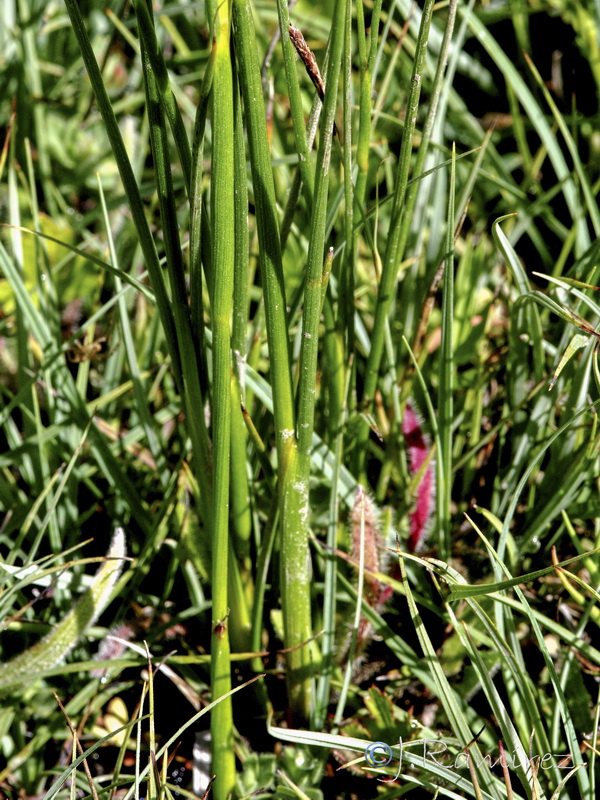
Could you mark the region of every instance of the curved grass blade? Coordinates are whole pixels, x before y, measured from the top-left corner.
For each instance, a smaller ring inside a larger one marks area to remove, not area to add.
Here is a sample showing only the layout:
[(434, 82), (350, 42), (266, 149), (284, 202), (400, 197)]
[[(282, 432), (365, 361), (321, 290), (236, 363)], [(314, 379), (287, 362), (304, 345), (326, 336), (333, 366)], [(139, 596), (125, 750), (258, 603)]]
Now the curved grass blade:
[(9, 661), (0, 665), (0, 696), (5, 696), (34, 681), (41, 672), (54, 666), (72, 650), (90, 625), (92, 625), (110, 601), (113, 588), (121, 572), (126, 553), (125, 536), (123, 528), (117, 528), (107, 554), (105, 563), (100, 567), (90, 587), (74, 607), (52, 631), (38, 643)]

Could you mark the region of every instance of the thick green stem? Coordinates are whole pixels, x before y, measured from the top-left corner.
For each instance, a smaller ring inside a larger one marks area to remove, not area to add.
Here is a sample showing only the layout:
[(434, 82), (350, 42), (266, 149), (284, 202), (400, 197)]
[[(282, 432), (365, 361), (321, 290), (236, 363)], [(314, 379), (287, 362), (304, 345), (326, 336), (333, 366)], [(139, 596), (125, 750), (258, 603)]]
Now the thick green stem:
[[(251, 6), (248, 0), (234, 0), (236, 49), (247, 124), (259, 250), (259, 264), (264, 291), (265, 313), (269, 348), (273, 407), (278, 457), (278, 485), (281, 523), (282, 599), (286, 648), (293, 648), (288, 657), (288, 683), (291, 707), (299, 718), (307, 719), (310, 707), (308, 669), (305, 662), (308, 657), (307, 648), (303, 646), (311, 635), (310, 606), (305, 492), (299, 488), (304, 485), (297, 478), (297, 449), (295, 432), (294, 405), (286, 314), (286, 304), (277, 212), (260, 72)], [(299, 542), (301, 553), (296, 552)]]
[[(228, 626), (229, 488), (230, 470), (230, 435), (231, 421), (230, 384), (231, 366), (230, 323), (233, 301), (234, 261), (234, 148), (231, 133), (234, 127), (232, 70), (230, 54), (230, 3), (226, 2), (218, 7), (215, 26), (216, 49), (213, 88), (212, 216), (215, 276), (212, 313), (213, 333), (213, 448), (214, 470), (212, 552), (212, 609), (213, 625), (211, 641), (211, 686), (213, 701), (231, 690), (230, 653)], [(232, 708), (230, 698), (225, 698), (213, 711), (211, 717), (212, 770), (216, 777), (213, 789), (214, 800), (225, 800), (234, 789), (235, 779)]]

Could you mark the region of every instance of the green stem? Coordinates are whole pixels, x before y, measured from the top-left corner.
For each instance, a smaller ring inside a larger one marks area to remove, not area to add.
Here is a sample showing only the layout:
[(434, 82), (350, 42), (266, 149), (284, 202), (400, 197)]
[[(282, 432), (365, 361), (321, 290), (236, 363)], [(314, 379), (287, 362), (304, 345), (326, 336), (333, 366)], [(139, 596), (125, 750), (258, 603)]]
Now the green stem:
[[(363, 220), (369, 164), (369, 155), (371, 143), (372, 89), (373, 68), (377, 52), (378, 32), (382, 0), (376, 0), (372, 9), (369, 52), (367, 54), (367, 45), (364, 26), (364, 15), (362, 3), (356, 3), (359, 54), (360, 60), (359, 116), (358, 133), (356, 141), (356, 161), (357, 173), (354, 191), (354, 211), (351, 231), (346, 234), (347, 245), (345, 255), (346, 266), (340, 280), (340, 298), (339, 311), (340, 327), (346, 331), (347, 349), (350, 354), (354, 351), (355, 343), (354, 320), (354, 292), (355, 276), (358, 257), (358, 228)], [(350, 149), (347, 132), (343, 149)]]
[(286, 314), (286, 303), (276, 203), (259, 64), (251, 6), (248, 0), (234, 0), (236, 48), (247, 123), (259, 249), (259, 265), (264, 293), (266, 323), (269, 351), (278, 465), (279, 518), (282, 526), (281, 537), (282, 600), (284, 619), (285, 646), (292, 649), (288, 656), (288, 687), (291, 707), (299, 719), (308, 719), (310, 707), (310, 683), (307, 665), (308, 653), (305, 645), (311, 634), (310, 615), (310, 586), (305, 507), (298, 502), (297, 451), (294, 418), (294, 404)]
[(172, 91), (166, 66), (155, 31), (154, 23), (149, 6), (148, 0), (134, 0), (134, 7), (138, 23), (140, 36), (151, 63), (159, 101), (171, 128), (179, 156), (187, 192), (190, 193), (192, 166), (192, 161), (190, 145), (181, 114)]
[[(204, 147), (204, 134), (214, 70), (214, 47), (205, 69), (195, 121), (192, 154), (192, 178), (190, 198), (190, 247), (189, 252), (191, 325), (198, 352), (198, 359), (201, 387), (208, 384), (204, 344), (204, 312), (202, 278), (202, 225), (207, 225), (202, 213), (203, 196), (202, 191)], [(207, 236), (204, 245), (209, 240)]]
[(289, 36), (289, 22), (288, 6), (285, 0), (278, 0), (277, 4), (285, 71), (293, 126), (296, 149), (299, 159), (299, 169), (306, 197), (307, 207), (311, 207), (314, 182), (313, 175), (310, 165), (310, 146), (307, 137), (298, 78), (296, 68), (295, 52)]
[[(393, 200), (392, 225), (388, 235), (382, 267), (382, 273), (377, 298), (377, 303), (369, 356), (367, 364), (362, 402), (363, 410), (370, 411), (377, 384), (385, 341), (385, 328), (393, 299), (399, 264), (402, 256), (403, 220), (412, 152), (429, 31), (433, 9), (434, 0), (425, 0), (414, 59), (414, 63), (408, 100)], [(364, 472), (365, 445), (369, 432), (368, 426), (362, 425), (357, 455), (361, 471)]]
[(288, 683), (293, 710), (300, 716), (308, 717), (312, 702), (311, 653), (305, 645), (311, 633), (310, 574), (310, 558), (308, 542), (309, 486), (316, 393), (319, 327), (323, 298), (323, 266), (331, 149), (344, 34), (345, 1), (337, 0), (332, 24), (321, 132), (317, 162), (305, 287), (297, 419), (298, 457), (295, 465), (293, 482), (288, 486), (286, 516), (290, 521), (288, 532), (282, 543), (282, 576), (283, 619), (287, 646), (295, 648), (288, 656)]
[(211, 481), (210, 470), (206, 468), (210, 463), (210, 450), (203, 412), (203, 403), (199, 380), (199, 370), (192, 335), (182, 256), (169, 157), (168, 141), (164, 114), (160, 102), (158, 86), (145, 44), (141, 42), (141, 47), (149, 123), (150, 137), (168, 272), (170, 281), (172, 306), (183, 380), (183, 401), (186, 413), (186, 419), (194, 446), (196, 471), (201, 490), (198, 496), (200, 514), (205, 524), (210, 525), (212, 510), (209, 502)]
[[(246, 342), (248, 322), (249, 264), (248, 199), (246, 157), (242, 116), (242, 103), (237, 79), (234, 88), (234, 113), (235, 123), (234, 132), (235, 186), (235, 264), (232, 335), (232, 344), (235, 374), (231, 378), (232, 429), (231, 434), (231, 520), (238, 562), (243, 573), (242, 577), (246, 598), (252, 605), (253, 585), (250, 557), (250, 540), (252, 528), (252, 518), (250, 500), (250, 490), (246, 452), (248, 443), (248, 438), (241, 407), (244, 392), (246, 353), (247, 347)], [(249, 649), (248, 641), (245, 649)]]
[(444, 281), (442, 307), (442, 332), (439, 385), (438, 409), (441, 451), (437, 460), (437, 506), (439, 537), (439, 551), (441, 559), (448, 559), (451, 553), (450, 540), (450, 512), (452, 481), (453, 405), (453, 368), (454, 347), (453, 340), (454, 310), (454, 225), (455, 203), (455, 147), (453, 144), (449, 192), (446, 238), (446, 254), (444, 270)]
[[(230, 340), (230, 323), (233, 301), (234, 263), (234, 150), (231, 132), (234, 128), (232, 69), (230, 51), (230, 2), (224, 2), (218, 8), (215, 24), (216, 44), (212, 110), (213, 123), (212, 186), (213, 264), (218, 279), (214, 283), (212, 324), (213, 340), (213, 451), (214, 467), (212, 553), (212, 603), (213, 625), (211, 641), (211, 685), (213, 701), (225, 695), (231, 688), (228, 605), (229, 506), (231, 409), (230, 396), (231, 355)], [(213, 789), (214, 800), (226, 800), (235, 786), (235, 764), (233, 748), (233, 724), (231, 700), (228, 696), (213, 711), (211, 717), (212, 770), (216, 777)]]
[(328, 190), (331, 149), (341, 57), (344, 40), (344, 21), (345, 5), (343, 0), (338, 0), (332, 25), (332, 35), (327, 73), (323, 120), (317, 162), (315, 188), (306, 272), (304, 303), (302, 343), (300, 358), (300, 373), (298, 393), (298, 447), (301, 458), (305, 460), (310, 454), (314, 427), (315, 391), (317, 367), (319, 323), (322, 307), (322, 289)]
[(277, 207), (266, 124), (266, 116), (251, 6), (248, 0), (234, 0), (236, 50), (245, 112), (253, 187), (258, 243), (258, 260), (264, 294), (265, 314), (272, 381), (275, 424), (280, 476), (285, 473), (286, 454), (293, 448), (294, 416), (294, 403), (291, 370), (291, 359), (287, 327), (284, 279), (277, 215)]
[[(354, 312), (356, 241), (358, 237), (355, 232), (352, 210), (354, 204), (352, 178), (352, 4), (347, 2), (346, 7), (343, 65), (343, 145), (342, 150), (344, 177), (344, 204), (346, 212), (344, 216), (344, 233), (345, 245), (339, 284), (338, 326), (340, 334), (345, 331), (348, 355), (354, 351)], [(337, 424), (341, 409), (341, 391), (338, 395), (339, 402), (328, 417)], [(337, 387), (341, 388), (342, 392), (345, 381), (343, 366), (338, 375)], [(334, 385), (330, 384), (330, 396), (336, 396)], [(359, 17), (363, 14), (360, 2), (361, 10), (356, 12)], [(334, 335), (339, 338), (337, 329)], [(330, 424), (330, 430), (335, 434)]]

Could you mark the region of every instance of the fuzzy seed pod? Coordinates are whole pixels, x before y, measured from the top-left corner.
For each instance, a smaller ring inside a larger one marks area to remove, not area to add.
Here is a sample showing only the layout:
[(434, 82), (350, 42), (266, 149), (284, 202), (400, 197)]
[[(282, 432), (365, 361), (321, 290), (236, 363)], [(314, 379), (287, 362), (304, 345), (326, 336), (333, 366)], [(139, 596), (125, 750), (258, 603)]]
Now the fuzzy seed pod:
[[(408, 542), (408, 547), (411, 552), (417, 552), (423, 548), (429, 531), (433, 510), (435, 494), (435, 475), (434, 462), (431, 458), (423, 473), (417, 489), (414, 507), (410, 514), (410, 534)], [(410, 474), (415, 475), (420, 471), (429, 455), (430, 449), (428, 438), (423, 431), (423, 422), (418, 413), (409, 401), (406, 407), (402, 425), (402, 431), (405, 437)]]

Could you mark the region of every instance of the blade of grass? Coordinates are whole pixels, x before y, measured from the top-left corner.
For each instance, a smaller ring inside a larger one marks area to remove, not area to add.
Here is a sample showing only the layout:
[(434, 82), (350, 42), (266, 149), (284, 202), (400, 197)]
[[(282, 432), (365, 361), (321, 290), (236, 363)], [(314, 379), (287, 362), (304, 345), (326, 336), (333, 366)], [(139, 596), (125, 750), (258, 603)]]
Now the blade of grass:
[[(130, 320), (120, 275), (115, 275), (115, 289), (118, 295), (118, 304), (120, 325), (125, 349), (129, 373), (132, 381), (137, 408), (137, 412), (144, 428), (146, 439), (158, 467), (158, 474), (164, 489), (166, 485), (167, 472), (165, 458), (147, 402), (147, 391), (141, 379)], [(109, 250), (112, 263), (118, 266), (118, 258), (112, 234), (101, 181), (98, 178), (98, 186), (108, 240)]]
[[(443, 796), (457, 800), (462, 796), (478, 797), (471, 781), (457, 770), (437, 761), (435, 756), (448, 750), (446, 743), (438, 739), (419, 739), (393, 744), (383, 743), (387, 746), (383, 752), (390, 752), (395, 763), (391, 763), (387, 770), (375, 770), (367, 761), (366, 755), (373, 742), (355, 737), (324, 733), (316, 733), (273, 726), (269, 718), (267, 728), (270, 734), (280, 740), (313, 747), (322, 747), (332, 750), (352, 751), (363, 754), (363, 758), (354, 760), (351, 765), (361, 765), (366, 762), (369, 773), (387, 776), (393, 775), (392, 780), (402, 778), (409, 783), (409, 787), (414, 785), (424, 787), (431, 792), (436, 792), (435, 796)], [(488, 800), (501, 795), (486, 792), (478, 796)], [(443, 745), (444, 750), (428, 751), (428, 745)], [(494, 779), (494, 784), (499, 792), (500, 782)], [(521, 796), (514, 794), (515, 800), (522, 800)], [(419, 775), (420, 771), (425, 774), (424, 779)], [(403, 765), (408, 766), (406, 770), (402, 769)]]
[[(499, 656), (503, 667), (508, 669), (513, 683), (517, 690), (513, 695), (509, 695), (511, 702), (508, 710), (499, 696), (486, 667), (480, 662), (479, 676), (491, 704), (496, 707), (495, 716), (500, 722), (504, 742), (511, 741), (522, 756), (523, 748), (521, 742), (527, 740), (533, 728), (543, 753), (551, 752), (547, 734), (540, 709), (540, 700), (524, 665), (519, 642), (515, 653), (511, 648), (512, 641), (502, 636), (478, 600), (469, 599), (467, 603), (484, 627), (490, 638), (490, 645)], [(450, 567), (446, 566), (447, 573), (451, 573), (458, 584), (465, 583), (461, 575)], [(511, 724), (511, 711), (513, 719), (518, 726), (521, 738), (517, 736)], [(462, 627), (455, 620), (455, 628), (462, 638)], [(474, 652), (470, 655), (472, 659), (480, 659), (479, 654)], [(554, 768), (555, 782), (559, 779), (560, 773)], [(455, 619), (452, 609), (446, 605), (449, 614)], [(475, 649), (473, 644), (465, 645), (467, 650)], [(519, 764), (527, 763), (527, 759), (520, 759)], [(465, 629), (465, 634), (470, 637), (469, 629)]]
[[(542, 143), (546, 148), (558, 181), (561, 185), (572, 218), (577, 228), (577, 246), (579, 255), (591, 245), (586, 224), (579, 210), (580, 204), (571, 175), (556, 137), (535, 99), (515, 65), (494, 39), (485, 24), (474, 14), (468, 14), (468, 23), (475, 36), (488, 53), (511, 86)], [(466, 12), (461, 8), (461, 14)]]
[(195, 462), (198, 482), (201, 488), (197, 501), (204, 524), (210, 525), (213, 510), (208, 499), (211, 495), (210, 457), (210, 449), (203, 410), (204, 405), (199, 380), (199, 372), (189, 319), (189, 311), (173, 186), (165, 119), (159, 97), (158, 83), (144, 43), (142, 41), (141, 49), (152, 152), (165, 251), (171, 291), (171, 300), (183, 386), (183, 398), (187, 421), (197, 457)]
[[(556, 564), (523, 575), (489, 583), (472, 585), (468, 584), (455, 585), (451, 587), (450, 593), (453, 600), (461, 599), (492, 594), (496, 592), (531, 582), (554, 572), (557, 567), (561, 568), (580, 561), (585, 558), (585, 554), (579, 554)], [(600, 553), (600, 548), (595, 549), (586, 554), (588, 555)]]
[[(428, 635), (414, 599), (406, 574), (404, 559), (400, 554), (399, 561), (402, 579), (410, 612), (417, 635), (430, 671), (434, 680), (439, 698), (444, 707), (453, 731), (464, 748), (472, 739), (472, 734), (465, 716), (465, 710), (459, 702), (445, 675), (437, 654)], [(478, 769), (477, 774), (482, 784), (492, 797), (500, 799), (501, 796), (497, 785), (488, 771), (483, 769)], [(484, 763), (478, 745), (473, 743), (470, 749), (474, 751), (477, 765)]]
[[(563, 731), (574, 766), (578, 767), (583, 765), (583, 760), (575, 727), (554, 662), (549, 652), (541, 630), (535, 616), (532, 612), (528, 601), (523, 591), (516, 584), (515, 591), (517, 596), (529, 621), (540, 651), (544, 659), (555, 694), (555, 699), (563, 725)], [(480, 536), (499, 569), (511, 578), (509, 570), (500, 557), (498, 552), (493, 548), (488, 540), (480, 532)], [(579, 790), (584, 797), (589, 791), (589, 776), (587, 770), (580, 769), (577, 773)]]
[(124, 187), (146, 265), (149, 272), (166, 338), (176, 380), (183, 396), (183, 383), (180, 359), (176, 339), (174, 320), (164, 283), (154, 241), (150, 232), (139, 190), (112, 106), (109, 98), (87, 33), (82, 13), (76, 0), (65, 0), (68, 13), (98, 105)]
[(518, 757), (516, 761), (516, 771), (523, 785), (528, 787), (535, 783), (534, 791), (540, 793), (541, 789), (532, 769), (533, 765), (528, 758), (525, 750), (512, 723), (510, 711), (504, 703), (490, 676), (489, 671), (471, 637), (467, 625), (459, 625), (456, 629), (461, 631), (461, 639), (468, 647), (469, 656), (476, 669), (483, 686), (486, 696), (499, 727), (504, 741), (510, 743), (511, 749)]
[(156, 92), (164, 115), (168, 120), (178, 152), (188, 196), (190, 195), (192, 175), (192, 159), (189, 141), (185, 127), (171, 87), (166, 65), (156, 35), (152, 13), (152, 7), (147, 4), (147, 0), (134, 0), (133, 4), (138, 24), (140, 36), (156, 83)]
[(90, 587), (73, 608), (53, 630), (38, 643), (12, 659), (0, 665), (0, 695), (5, 696), (36, 679), (40, 672), (52, 667), (72, 650), (85, 631), (98, 617), (110, 600), (112, 591), (121, 571), (126, 551), (124, 530), (117, 528), (107, 554), (106, 561), (99, 569)]
[(581, 161), (577, 146), (557, 105), (529, 55), (524, 52), (524, 57), (552, 113), (566, 144), (572, 159), (576, 175), (579, 181), (579, 185), (584, 197), (588, 214), (597, 238), (600, 234), (600, 211), (597, 200), (594, 196), (588, 178)]
[(63, 241), (41, 231), (17, 225), (10, 226), (5, 223), (0, 222), (0, 226), (5, 227), (12, 227), (16, 230), (33, 235), (62, 246), (77, 255), (100, 267), (115, 278), (119, 278), (128, 284), (138, 292), (142, 294), (151, 302), (155, 302), (154, 292), (141, 280), (135, 277), (106, 262), (90, 253), (67, 242)]
[[(44, 317), (36, 308), (23, 282), (20, 274), (0, 241), (0, 267), (10, 283), (27, 319), (28, 328), (43, 350), (47, 365), (61, 358), (61, 354)], [(94, 449), (95, 456), (107, 480), (118, 489), (118, 496), (125, 499), (133, 514), (144, 529), (150, 529), (150, 518), (140, 499), (138, 492), (123, 471), (121, 465), (111, 451), (96, 424), (92, 422), (89, 432), (89, 437)], [(90, 424), (90, 415), (76, 388), (72, 377), (63, 359), (54, 372), (54, 388), (68, 404), (69, 412), (82, 431)]]

